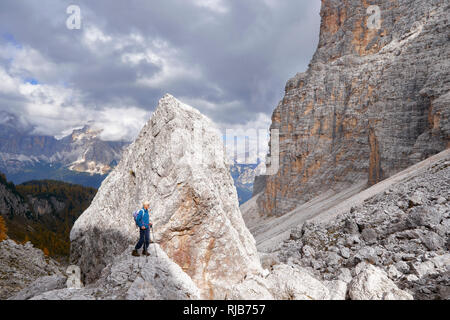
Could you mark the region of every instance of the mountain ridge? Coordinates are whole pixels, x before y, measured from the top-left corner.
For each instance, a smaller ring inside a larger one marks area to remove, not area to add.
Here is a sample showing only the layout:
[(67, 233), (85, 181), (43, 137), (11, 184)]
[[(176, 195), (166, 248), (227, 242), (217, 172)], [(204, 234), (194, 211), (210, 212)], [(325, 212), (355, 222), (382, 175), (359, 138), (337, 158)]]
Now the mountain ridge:
[(39, 135), (35, 135), (23, 130), (16, 129), (10, 121), (7, 123), (0, 124), (0, 170), (6, 173), (13, 176), (24, 171), (29, 171), (44, 165), (50, 166), (59, 166), (73, 172), (86, 173), (92, 175), (104, 175), (108, 173), (120, 158), (122, 150), (127, 143), (119, 141), (115, 142), (100, 140), (101, 131), (86, 124), (82, 129), (76, 129), (70, 134), (60, 139), (51, 136)]

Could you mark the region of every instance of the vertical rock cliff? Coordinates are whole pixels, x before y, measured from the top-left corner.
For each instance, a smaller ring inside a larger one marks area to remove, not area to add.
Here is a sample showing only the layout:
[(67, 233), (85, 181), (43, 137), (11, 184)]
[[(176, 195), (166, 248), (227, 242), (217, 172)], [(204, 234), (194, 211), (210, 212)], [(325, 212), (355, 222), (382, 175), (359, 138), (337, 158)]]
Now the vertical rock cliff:
[(306, 72), (298, 74), (287, 82), (284, 97), (273, 113), (271, 129), (280, 129), (280, 167), (276, 175), (268, 176), (264, 192), (258, 200), (259, 212), (268, 215), (282, 215), (330, 188), (337, 190), (367, 180), (368, 185), (372, 185), (429, 156), (450, 147), (450, 76), (448, 63), (450, 54), (448, 19), (449, 6), (446, 1), (434, 0), (415, 1), (391, 0), (368, 1), (350, 0), (322, 0), (320, 41), (316, 52)]
[(135, 142), (129, 146), (120, 162), (103, 183), (91, 205), (76, 222), (71, 232), (71, 261), (80, 266), (86, 282), (91, 283), (98, 279), (102, 270), (133, 243), (137, 242), (138, 232), (131, 213), (140, 207), (143, 200), (149, 200), (152, 220), (157, 242), (167, 254), (194, 282), (201, 292), (202, 297), (208, 299), (224, 298), (229, 287), (243, 279), (247, 274), (258, 273), (262, 270), (257, 253), (254, 239), (246, 227), (239, 210), (236, 191), (225, 159), (222, 139), (212, 122), (195, 109), (180, 102), (170, 95), (166, 95), (161, 100), (150, 121), (145, 125)]

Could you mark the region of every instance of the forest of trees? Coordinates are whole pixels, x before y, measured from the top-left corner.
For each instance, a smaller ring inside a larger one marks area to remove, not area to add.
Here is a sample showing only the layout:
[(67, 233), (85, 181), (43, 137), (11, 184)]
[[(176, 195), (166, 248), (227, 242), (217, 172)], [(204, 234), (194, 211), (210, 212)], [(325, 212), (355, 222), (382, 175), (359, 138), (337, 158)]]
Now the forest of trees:
[[(16, 215), (5, 217), (5, 220), (9, 238), (22, 243), (29, 241), (36, 247), (40, 248), (47, 255), (57, 258), (67, 258), (70, 253), (70, 241), (69, 237), (71, 228), (76, 220), (89, 206), (97, 191), (96, 189), (67, 183), (58, 181), (46, 180), (40, 181), (32, 181), (19, 185), (15, 186), (9, 183), (8, 187), (14, 189), (24, 200), (28, 202), (32, 216), (28, 217)], [(31, 203), (30, 198), (44, 200), (53, 208), (51, 214), (39, 214), (33, 210)], [(63, 209), (57, 210), (51, 200), (64, 204)]]

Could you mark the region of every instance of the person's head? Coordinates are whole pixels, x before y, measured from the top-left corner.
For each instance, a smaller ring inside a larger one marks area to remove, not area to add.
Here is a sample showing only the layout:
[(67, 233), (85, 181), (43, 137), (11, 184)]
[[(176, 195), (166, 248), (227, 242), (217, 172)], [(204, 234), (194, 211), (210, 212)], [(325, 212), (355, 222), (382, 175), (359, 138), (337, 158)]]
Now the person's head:
[(149, 201), (144, 201), (143, 204), (143, 208), (147, 210), (148, 210), (150, 205)]

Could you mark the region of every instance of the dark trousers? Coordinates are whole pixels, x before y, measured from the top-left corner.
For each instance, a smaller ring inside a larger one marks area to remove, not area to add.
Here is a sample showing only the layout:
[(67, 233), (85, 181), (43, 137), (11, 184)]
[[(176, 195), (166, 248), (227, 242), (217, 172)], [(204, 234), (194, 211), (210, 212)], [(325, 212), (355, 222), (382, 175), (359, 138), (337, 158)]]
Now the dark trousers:
[(142, 246), (143, 244), (143, 250), (146, 251), (149, 246), (150, 242), (150, 228), (145, 228), (147, 229), (140, 229), (140, 238), (138, 242), (135, 247), (136, 250), (140, 249)]

